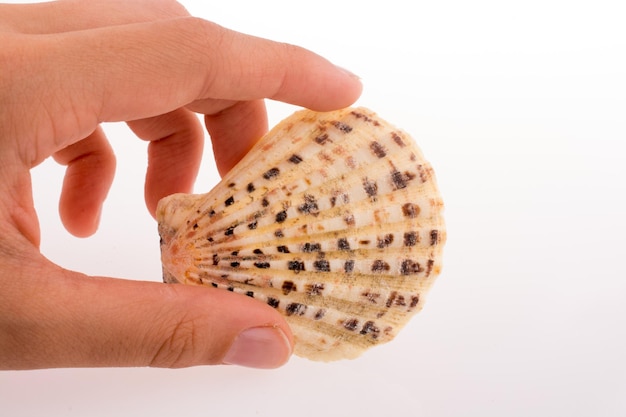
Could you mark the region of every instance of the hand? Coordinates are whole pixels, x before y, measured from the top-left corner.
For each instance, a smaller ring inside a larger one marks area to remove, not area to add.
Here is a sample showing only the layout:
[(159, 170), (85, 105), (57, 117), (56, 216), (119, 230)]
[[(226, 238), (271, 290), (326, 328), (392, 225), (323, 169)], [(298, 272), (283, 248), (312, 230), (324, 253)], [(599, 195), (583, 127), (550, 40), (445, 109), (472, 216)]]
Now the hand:
[(348, 106), (360, 95), (361, 85), (355, 77), (307, 50), (240, 34), (191, 16), (175, 1), (112, 1), (63, 1), (30, 5), (0, 5), (0, 196), (0, 369), (82, 366), (142, 366), (175, 367), (227, 363), (266, 368), (282, 366), (291, 354), (293, 338), (283, 318), (270, 307), (244, 296), (206, 288), (88, 276), (64, 269), (48, 261), (39, 251), (40, 232), (33, 204), (29, 170), (51, 155), (67, 168), (60, 200), (60, 216), (68, 231), (80, 237), (96, 232), (101, 207), (114, 176), (115, 158), (99, 123), (125, 120), (138, 137), (150, 142), (145, 189), (146, 206), (153, 215), (158, 199), (173, 192), (189, 192), (198, 170), (203, 144), (202, 128), (193, 112), (203, 113), (221, 174), (229, 170), (268, 128), (263, 98), (271, 98), (323, 111)]

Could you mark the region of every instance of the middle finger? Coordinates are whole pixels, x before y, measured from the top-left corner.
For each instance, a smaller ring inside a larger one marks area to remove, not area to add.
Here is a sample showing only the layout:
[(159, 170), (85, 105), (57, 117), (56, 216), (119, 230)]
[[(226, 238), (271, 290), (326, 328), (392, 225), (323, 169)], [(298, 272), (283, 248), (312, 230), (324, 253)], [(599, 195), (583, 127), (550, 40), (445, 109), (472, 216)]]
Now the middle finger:
[(97, 0), (93, 1), (75, 0), (60, 1), (30, 4), (0, 4), (0, 25), (4, 30), (25, 34), (48, 34), (92, 29), (102, 27), (160, 20), (179, 17), (189, 16), (187, 10), (178, 2), (167, 0), (156, 1), (148, 0), (129, 1), (125, 0)]
[(202, 129), (196, 115), (188, 110), (182, 108), (159, 116), (128, 122), (129, 126), (137, 136), (144, 140), (150, 141), (148, 148), (148, 165), (145, 186), (145, 201), (150, 212), (154, 217), (158, 201), (167, 195), (178, 192), (191, 192), (196, 177), (199, 169), (203, 150), (204, 136)]

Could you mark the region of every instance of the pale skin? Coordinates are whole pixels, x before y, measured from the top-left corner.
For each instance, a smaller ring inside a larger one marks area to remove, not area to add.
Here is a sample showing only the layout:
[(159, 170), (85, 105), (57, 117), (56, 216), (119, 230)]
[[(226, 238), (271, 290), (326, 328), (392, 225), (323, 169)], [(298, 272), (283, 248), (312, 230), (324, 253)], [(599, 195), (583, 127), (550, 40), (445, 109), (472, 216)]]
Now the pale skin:
[(80, 0), (30, 5), (0, 5), (0, 243), (0, 369), (30, 369), (56, 367), (145, 366), (174, 367), (228, 363), (261, 368), (275, 368), (287, 362), (293, 350), (293, 337), (285, 321), (275, 310), (251, 298), (219, 290), (85, 275), (49, 262), (39, 251), (40, 233), (32, 196), (30, 170), (50, 156), (67, 167), (59, 205), (59, 214), (68, 232), (83, 238), (97, 231), (101, 208), (115, 174), (115, 156), (100, 124), (104, 122), (126, 122), (138, 137), (150, 143), (145, 188), (146, 206), (153, 216), (158, 199), (174, 192), (190, 192), (197, 173), (204, 141), (203, 128), (194, 113), (203, 114), (220, 174), (226, 173), (268, 128), (264, 99), (268, 98), (318, 110), (333, 110), (353, 104), (362, 90), (358, 78), (315, 54), (301, 48), (244, 35), (191, 16), (175, 1), (84, 1)]

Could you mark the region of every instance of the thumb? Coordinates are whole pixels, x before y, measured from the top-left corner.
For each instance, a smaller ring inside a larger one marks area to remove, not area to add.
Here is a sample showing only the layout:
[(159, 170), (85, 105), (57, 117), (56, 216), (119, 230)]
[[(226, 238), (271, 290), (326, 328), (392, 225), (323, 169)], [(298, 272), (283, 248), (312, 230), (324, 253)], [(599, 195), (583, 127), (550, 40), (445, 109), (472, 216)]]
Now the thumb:
[[(149, 282), (132, 281), (100, 277), (89, 277), (63, 269), (41, 258), (38, 262), (16, 263), (13, 273), (2, 274), (2, 281), (10, 276), (14, 278), (0, 296), (3, 313), (0, 317), (0, 367), (10, 369), (28, 369), (54, 367), (147, 366), (178, 368), (199, 365), (228, 363), (259, 368), (273, 368), (283, 365), (291, 355), (293, 342), (289, 328), (283, 318), (269, 306), (248, 297), (215, 289)], [(3, 270), (8, 273), (5, 263)]]

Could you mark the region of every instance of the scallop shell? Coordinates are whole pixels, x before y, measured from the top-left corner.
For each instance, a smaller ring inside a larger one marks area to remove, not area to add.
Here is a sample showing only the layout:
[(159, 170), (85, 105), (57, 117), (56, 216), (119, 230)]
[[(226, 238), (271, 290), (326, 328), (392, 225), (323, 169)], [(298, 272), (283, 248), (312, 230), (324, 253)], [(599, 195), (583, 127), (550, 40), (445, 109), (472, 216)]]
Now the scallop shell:
[(443, 207), (432, 169), (408, 134), (394, 127), (366, 108), (348, 108), (334, 112), (318, 113), (303, 109), (287, 118), (260, 140), (211, 192), (203, 195), (175, 194), (162, 199), (157, 208), (164, 278), (164, 282), (204, 285), (247, 295), (267, 304), (284, 314), (294, 334), (296, 354), (314, 360), (332, 360), (357, 357), (367, 348), (391, 340), (422, 306), (425, 294), (440, 271), (445, 231), (442, 215)]

